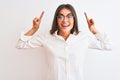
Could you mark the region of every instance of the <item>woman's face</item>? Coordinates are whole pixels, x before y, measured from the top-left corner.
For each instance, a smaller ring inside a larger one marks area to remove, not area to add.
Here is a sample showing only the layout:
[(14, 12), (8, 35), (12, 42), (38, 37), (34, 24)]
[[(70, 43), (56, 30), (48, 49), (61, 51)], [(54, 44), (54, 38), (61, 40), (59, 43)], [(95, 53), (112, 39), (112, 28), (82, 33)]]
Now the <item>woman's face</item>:
[(74, 23), (74, 19), (72, 13), (69, 9), (63, 8), (59, 13), (57, 17), (57, 21), (59, 30), (59, 32), (66, 33), (70, 33), (70, 32), (73, 27)]

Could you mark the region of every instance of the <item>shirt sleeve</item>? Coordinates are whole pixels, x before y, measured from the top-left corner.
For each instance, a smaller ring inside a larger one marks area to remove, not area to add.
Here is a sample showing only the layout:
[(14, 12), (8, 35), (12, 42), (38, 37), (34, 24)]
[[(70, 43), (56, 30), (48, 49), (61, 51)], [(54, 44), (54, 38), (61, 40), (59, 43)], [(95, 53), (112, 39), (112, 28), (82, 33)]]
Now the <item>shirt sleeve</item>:
[(22, 32), (20, 38), (17, 43), (16, 48), (21, 49), (32, 48), (41, 47), (42, 45), (42, 41), (43, 41), (40, 35), (30, 36), (26, 36), (25, 37), (24, 32)]
[(89, 49), (90, 48), (92, 48), (102, 50), (111, 50), (111, 43), (106, 33), (97, 33), (96, 35), (95, 33), (95, 38), (94, 39), (90, 39)]

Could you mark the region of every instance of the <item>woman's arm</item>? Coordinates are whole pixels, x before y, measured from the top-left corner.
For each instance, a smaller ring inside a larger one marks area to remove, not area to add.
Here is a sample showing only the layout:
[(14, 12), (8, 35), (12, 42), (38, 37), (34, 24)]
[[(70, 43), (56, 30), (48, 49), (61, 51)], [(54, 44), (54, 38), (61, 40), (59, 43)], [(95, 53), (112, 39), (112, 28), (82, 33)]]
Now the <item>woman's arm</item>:
[(33, 26), (29, 31), (25, 33), (21, 33), (21, 35), (20, 39), (19, 39), (17, 44), (16, 47), (20, 49), (27, 48), (33, 48), (41, 46), (41, 42), (42, 40), (40, 35), (33, 36), (35, 33), (39, 28), (41, 21), (41, 20), (43, 16), (44, 12), (42, 12), (39, 18), (35, 17), (37, 18), (34, 18), (33, 22)]
[(95, 40), (91, 40), (91, 42), (89, 46), (91, 48), (93, 48), (103, 50), (111, 50), (111, 44), (107, 35), (108, 34), (103, 33), (105, 34), (100, 33), (95, 27), (95, 23), (93, 19), (89, 19), (86, 13), (86, 11), (84, 14), (87, 22), (88, 24), (88, 25), (90, 32), (91, 32), (95, 35), (96, 39)]

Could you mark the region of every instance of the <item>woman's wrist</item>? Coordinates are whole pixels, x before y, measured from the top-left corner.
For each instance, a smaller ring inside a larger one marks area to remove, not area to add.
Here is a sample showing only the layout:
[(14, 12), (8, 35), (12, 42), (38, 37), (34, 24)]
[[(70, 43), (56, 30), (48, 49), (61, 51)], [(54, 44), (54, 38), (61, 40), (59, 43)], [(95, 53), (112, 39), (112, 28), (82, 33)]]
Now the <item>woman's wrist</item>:
[(26, 36), (30, 36), (34, 35), (34, 33), (39, 29), (35, 28), (31, 28), (27, 33), (25, 33)]

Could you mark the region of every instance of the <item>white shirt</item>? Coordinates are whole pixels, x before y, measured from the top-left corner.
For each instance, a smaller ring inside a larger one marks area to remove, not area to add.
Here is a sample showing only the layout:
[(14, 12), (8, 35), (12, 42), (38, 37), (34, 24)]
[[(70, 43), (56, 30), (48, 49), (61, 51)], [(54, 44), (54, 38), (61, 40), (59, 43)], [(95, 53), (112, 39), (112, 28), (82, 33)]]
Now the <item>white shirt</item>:
[(49, 54), (48, 60), (49, 62), (47, 80), (84, 80), (83, 73), (83, 65), (84, 55), (86, 52), (88, 48), (88, 47), (93, 48), (99, 49), (102, 50), (108, 50), (110, 49), (110, 45), (108, 41), (107, 36), (102, 34), (97, 34), (95, 35), (96, 39), (91, 42), (89, 37), (85, 33), (81, 32), (77, 35), (71, 34), (70, 35), (66, 41), (61, 36), (57, 35), (57, 31), (56, 33), (52, 35), (49, 33), (44, 35), (26, 36), (25, 37), (24, 33), (20, 35), (22, 36), (21, 37), (18, 42), (17, 47), (18, 48), (32, 48), (41, 47), (45, 48), (47, 54)]

